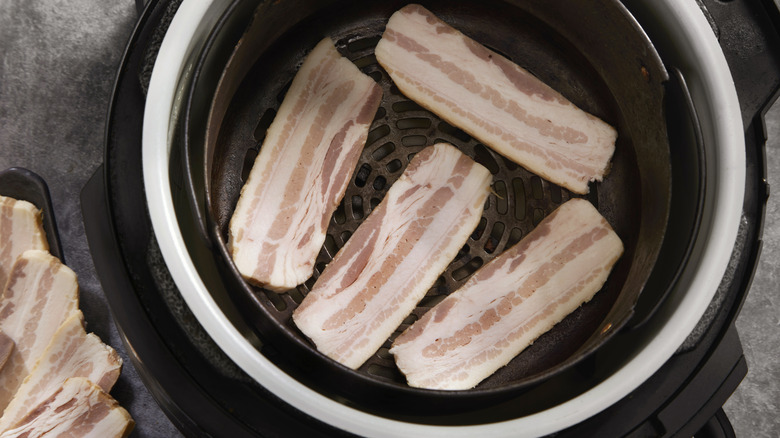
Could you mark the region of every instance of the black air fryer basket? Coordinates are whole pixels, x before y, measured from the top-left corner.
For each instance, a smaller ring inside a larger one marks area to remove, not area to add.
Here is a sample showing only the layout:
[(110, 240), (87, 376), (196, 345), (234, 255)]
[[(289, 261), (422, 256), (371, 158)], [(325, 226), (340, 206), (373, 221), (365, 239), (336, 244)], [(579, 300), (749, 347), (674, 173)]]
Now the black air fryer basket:
[[(471, 391), (434, 391), (408, 387), (387, 350), (393, 337), (356, 372), (320, 354), (292, 322), (291, 316), (324, 267), (381, 199), (416, 151), (441, 140), (452, 144), (492, 171), (493, 188), (480, 223), (463, 248), (394, 337), (447, 294), (462, 284), (474, 271), (520, 239), (557, 206), (576, 195), (522, 169), (400, 94), (372, 54), (390, 15), (405, 4), (401, 2), (317, 1), (283, 2), (236, 0), (217, 24), (199, 58), (187, 94), (174, 154), (172, 173), (183, 172), (186, 185), (178, 200), (177, 215), (192, 257), (212, 295), (237, 307), (243, 319), (265, 343), (262, 352), (281, 368), (321, 393), (366, 410), (377, 409), (406, 413), (453, 413), (477, 405), (486, 407), (515, 396), (583, 361), (619, 330), (639, 325), (663, 298), (668, 284), (681, 266), (696, 229), (704, 172), (694, 119), (682, 81), (670, 66), (671, 78), (644, 32), (618, 0), (583, 2), (552, 1), (426, 2), (422, 5), (459, 30), (524, 67), (579, 106), (618, 128), (618, 140), (610, 174), (586, 196), (610, 222), (627, 248), (601, 292), (543, 336), (511, 362)], [(241, 187), (294, 74), (311, 48), (326, 35), (332, 38), (340, 52), (381, 85), (385, 96), (370, 129), (368, 140), (341, 205), (333, 217), (312, 278), (282, 295), (249, 285), (238, 274), (226, 248), (227, 227)], [(663, 274), (651, 277), (660, 251)], [(676, 220), (666, 225), (672, 205)]]

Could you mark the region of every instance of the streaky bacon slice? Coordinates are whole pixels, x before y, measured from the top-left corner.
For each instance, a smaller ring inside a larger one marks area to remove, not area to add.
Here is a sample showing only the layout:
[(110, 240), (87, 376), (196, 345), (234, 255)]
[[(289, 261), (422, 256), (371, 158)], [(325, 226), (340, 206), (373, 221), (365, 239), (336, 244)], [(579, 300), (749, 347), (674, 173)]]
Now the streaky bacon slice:
[(123, 408), (107, 393), (86, 378), (78, 377), (67, 379), (59, 388), (37, 406), (11, 429), (0, 434), (0, 438), (74, 437), (85, 438), (119, 438), (128, 436), (133, 429), (135, 424), (128, 412)]
[(385, 197), (359, 227), (322, 273), (307, 296), (293, 314), (294, 322), (314, 343), (320, 352), (349, 367), (356, 369), (375, 353), (411, 312), (462, 247), (479, 222), (490, 187), (491, 173), (449, 144), (441, 143), (421, 150), (412, 159), (402, 175), (391, 187)]
[(459, 32), (420, 5), (408, 5), (393, 14), (375, 50), (377, 60), (405, 95), (518, 164), (539, 175), (576, 193), (587, 194), (589, 180), (602, 180), (614, 151), (617, 131), (598, 118), (583, 111), (524, 69)]
[(10, 273), (0, 304), (0, 330), (15, 342), (15, 347), (10, 353), (7, 363), (0, 372), (0, 413), (5, 408), (48, 345), (54, 334), (64, 322), (78, 311), (79, 297), (79, 289), (76, 274), (57, 258), (42, 250), (27, 250), (19, 256)]
[(274, 291), (285, 291), (302, 283), (312, 275), (315, 259), (324, 242), (330, 218), (343, 197), (365, 143), (370, 125), (381, 101), (382, 91), (375, 81), (363, 73), (351, 62), (339, 54), (330, 39), (326, 38), (319, 43), (307, 57), (294, 79), (271, 125), (245, 185), (231, 219), (228, 245), (237, 268), (247, 281)]
[(42, 212), (29, 202), (8, 197), (0, 196), (0, 292), (4, 287), (9, 274), (16, 260), (24, 251), (33, 249), (48, 250), (49, 246), (42, 225)]
[(113, 348), (105, 344), (94, 334), (85, 332), (82, 311), (78, 311), (64, 322), (51, 338), (49, 344), (30, 373), (25, 379), (6, 408), (0, 420), (0, 433), (16, 424), (36, 406), (37, 406), (70, 377), (85, 377), (107, 392), (112, 388), (121, 371), (122, 360)]
[(519, 242), (482, 267), (460, 288), (431, 309), (397, 338), (390, 349), (400, 370), (404, 373), (410, 386), (433, 389), (470, 389), (505, 365), (535, 340), (593, 296), (604, 284), (613, 266), (623, 252), (622, 242), (606, 221), (587, 200), (573, 199), (560, 206)]

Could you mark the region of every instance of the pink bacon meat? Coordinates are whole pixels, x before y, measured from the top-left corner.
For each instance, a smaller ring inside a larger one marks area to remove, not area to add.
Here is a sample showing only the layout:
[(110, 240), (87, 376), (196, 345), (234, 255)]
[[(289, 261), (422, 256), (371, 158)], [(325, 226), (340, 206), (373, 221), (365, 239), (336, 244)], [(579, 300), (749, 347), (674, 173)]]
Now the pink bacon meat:
[(448, 296), (400, 335), (390, 349), (400, 370), (404, 373), (410, 386), (423, 388), (456, 390), (472, 388), (506, 364), (535, 340), (593, 296), (604, 284), (613, 266), (623, 252), (622, 242), (606, 221), (588, 201), (573, 199), (559, 207), (522, 240), (481, 268), (459, 289)]
[(302, 283), (311, 276), (316, 257), (323, 244), (329, 220), (342, 198), (365, 143), (370, 125), (381, 101), (381, 88), (369, 77), (361, 73), (357, 67), (339, 54), (330, 39), (326, 38), (319, 43), (307, 57), (294, 79), (276, 116), (269, 129), (238, 202), (230, 224), (229, 245), (233, 259), (239, 271), (247, 281), (274, 291), (284, 291)]
[(449, 144), (440, 143), (422, 150), (412, 159), (404, 173), (392, 186), (382, 201), (359, 227), (320, 276), (311, 291), (293, 314), (294, 322), (315, 344), (319, 351), (350, 368), (358, 368), (381, 346), (411, 312), (462, 247), (479, 222), (490, 187), (491, 173)]
[(98, 385), (104, 392), (109, 392), (118, 378), (121, 370), (122, 361), (117, 352), (103, 342), (94, 334), (85, 332), (83, 314), (77, 310), (70, 318), (63, 323), (50, 339), (49, 344), (30, 373), (22, 383), (0, 418), (0, 433), (12, 428), (16, 425), (33, 409), (45, 400), (69, 378), (76, 377), (84, 377)]
[(419, 5), (408, 5), (392, 15), (375, 52), (378, 61), (405, 95), (513, 161), (533, 172), (576, 193), (587, 194), (589, 181), (603, 179), (614, 151), (617, 134), (614, 128), (590, 114), (583, 111), (527, 71), (456, 30)]
[(0, 413), (6, 407), (23, 381), (29, 374), (49, 344), (53, 335), (66, 320), (78, 312), (79, 298), (79, 289), (76, 274), (55, 257), (43, 250), (27, 250), (19, 256), (10, 272), (0, 303), (0, 330), (14, 342), (15, 346), (10, 353), (5, 366), (0, 372)]
[(135, 424), (129, 413), (101, 388), (85, 378), (77, 377), (68, 379), (52, 395), (33, 409), (12, 428), (0, 434), (0, 438), (33, 438), (44, 437), (119, 438), (129, 436)]
[(29, 202), (8, 197), (0, 196), (0, 292), (3, 289), (16, 259), (25, 251), (34, 249), (43, 250), (50, 249), (42, 227), (42, 212)]

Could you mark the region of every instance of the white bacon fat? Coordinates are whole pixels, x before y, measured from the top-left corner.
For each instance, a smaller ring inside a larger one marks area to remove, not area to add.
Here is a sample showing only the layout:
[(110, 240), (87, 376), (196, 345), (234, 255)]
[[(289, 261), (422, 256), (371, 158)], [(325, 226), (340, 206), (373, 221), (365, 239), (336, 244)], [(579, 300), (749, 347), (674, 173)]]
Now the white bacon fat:
[(78, 311), (61, 325), (51, 338), (49, 344), (30, 373), (25, 379), (6, 408), (0, 420), (0, 432), (10, 429), (20, 421), (35, 407), (45, 400), (70, 377), (84, 377), (98, 385), (104, 392), (109, 392), (119, 376), (122, 362), (115, 350), (101, 342), (97, 335), (85, 333), (83, 322), (83, 314)]
[(18, 257), (25, 251), (30, 249), (49, 250), (48, 244), (42, 226), (42, 212), (29, 202), (8, 197), (0, 196), (0, 292), (5, 286), (9, 273)]
[(10, 273), (0, 304), (0, 330), (15, 342), (15, 347), (10, 353), (6, 364), (0, 372), (0, 413), (10, 401), (23, 381), (34, 367), (38, 359), (47, 347), (54, 334), (67, 319), (78, 312), (79, 292), (76, 274), (47, 251), (37, 250), (28, 250), (18, 257)]
[(622, 242), (606, 221), (588, 201), (574, 198), (558, 208), (523, 239), (477, 271), (464, 285), (430, 310), (396, 339), (390, 349), (400, 370), (404, 373), (410, 386), (423, 388), (456, 390), (472, 388), (506, 364), (540, 336), (593, 296), (604, 284), (614, 264), (623, 252)]
[(315, 344), (322, 353), (351, 368), (356, 369), (375, 353), (414, 308), (456, 255), (478, 223), (489, 191), (491, 176), (489, 171), (450, 145), (442, 143), (421, 150), (411, 161), (404, 173), (392, 186), (384, 198), (326, 268), (293, 316), (295, 323)]
[(510, 159), (539, 175), (576, 193), (587, 194), (589, 181), (602, 180), (614, 151), (616, 130), (601, 120), (583, 111), (524, 69), (459, 32), (419, 5), (408, 5), (392, 15), (375, 52), (378, 61), (405, 95)]
[(62, 437), (97, 438), (118, 438), (128, 436), (134, 427), (134, 422), (127, 411), (120, 406), (112, 397), (86, 378), (70, 378), (48, 398), (36, 407), (12, 428), (0, 434), (0, 438), (34, 438), (51, 436)]
[(247, 281), (274, 291), (284, 291), (302, 283), (311, 276), (316, 257), (323, 244), (329, 220), (342, 198), (365, 143), (370, 125), (381, 101), (381, 88), (369, 77), (361, 73), (357, 67), (339, 54), (329, 38), (320, 42), (308, 56), (296, 75), (274, 120), (271, 125), (242, 192), (230, 224), (229, 245), (235, 265)]

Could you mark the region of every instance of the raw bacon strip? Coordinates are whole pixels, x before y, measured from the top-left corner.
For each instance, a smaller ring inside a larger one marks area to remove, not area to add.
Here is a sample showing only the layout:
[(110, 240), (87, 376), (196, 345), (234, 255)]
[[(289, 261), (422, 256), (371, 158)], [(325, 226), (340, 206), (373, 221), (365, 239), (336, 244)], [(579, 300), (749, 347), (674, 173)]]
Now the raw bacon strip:
[(0, 196), (0, 291), (4, 288), (10, 271), (18, 256), (27, 250), (32, 249), (49, 250), (48, 244), (42, 226), (42, 220), (41, 211), (32, 204), (26, 201), (18, 200), (8, 197)]
[(6, 407), (23, 381), (28, 375), (58, 329), (68, 318), (78, 312), (79, 292), (76, 274), (47, 251), (37, 250), (28, 250), (18, 257), (10, 274), (0, 305), (0, 330), (14, 341), (15, 346), (5, 366), (0, 372), (0, 412)]
[(249, 282), (276, 291), (284, 291), (302, 283), (311, 276), (315, 259), (324, 242), (329, 221), (343, 196), (367, 138), (368, 130), (381, 100), (382, 89), (369, 77), (361, 73), (357, 67), (338, 53), (330, 39), (326, 38), (315, 47), (296, 75), (268, 132), (242, 192), (230, 224), (229, 243), (233, 259), (239, 271)]
[(439, 303), (398, 337), (390, 350), (399, 368), (406, 376), (410, 386), (433, 389), (470, 389), (502, 367), (540, 336), (594, 295), (602, 286), (623, 250), (622, 242), (595, 208), (585, 200), (573, 199), (562, 205), (518, 243), (481, 268), (459, 289)]
[(373, 354), (411, 312), (455, 256), (479, 222), (491, 181), (490, 172), (450, 145), (442, 143), (422, 150), (412, 159), (404, 173), (392, 186), (382, 201), (359, 227), (318, 279), (311, 291), (293, 314), (294, 322), (314, 343), (321, 352), (348, 367), (357, 368)]
[(16, 394), (6, 408), (0, 421), (0, 431), (5, 431), (16, 424), (65, 382), (69, 377), (84, 377), (95, 383), (108, 393), (120, 374), (122, 361), (118, 354), (110, 347), (102, 343), (96, 335), (86, 333), (83, 326), (83, 315), (78, 310), (56, 332), (35, 366), (19, 388)]
[(12, 429), (0, 434), (0, 438), (72, 437), (87, 438), (118, 438), (128, 436), (134, 427), (134, 422), (128, 412), (98, 386), (84, 378), (68, 378), (60, 388), (27, 415)]
[(405, 95), (527, 169), (576, 193), (587, 194), (589, 180), (602, 180), (614, 150), (617, 133), (610, 125), (579, 109), (557, 92), (514, 63), (481, 45), (448, 25), (419, 5), (408, 5), (393, 14), (375, 51), (378, 61)]

